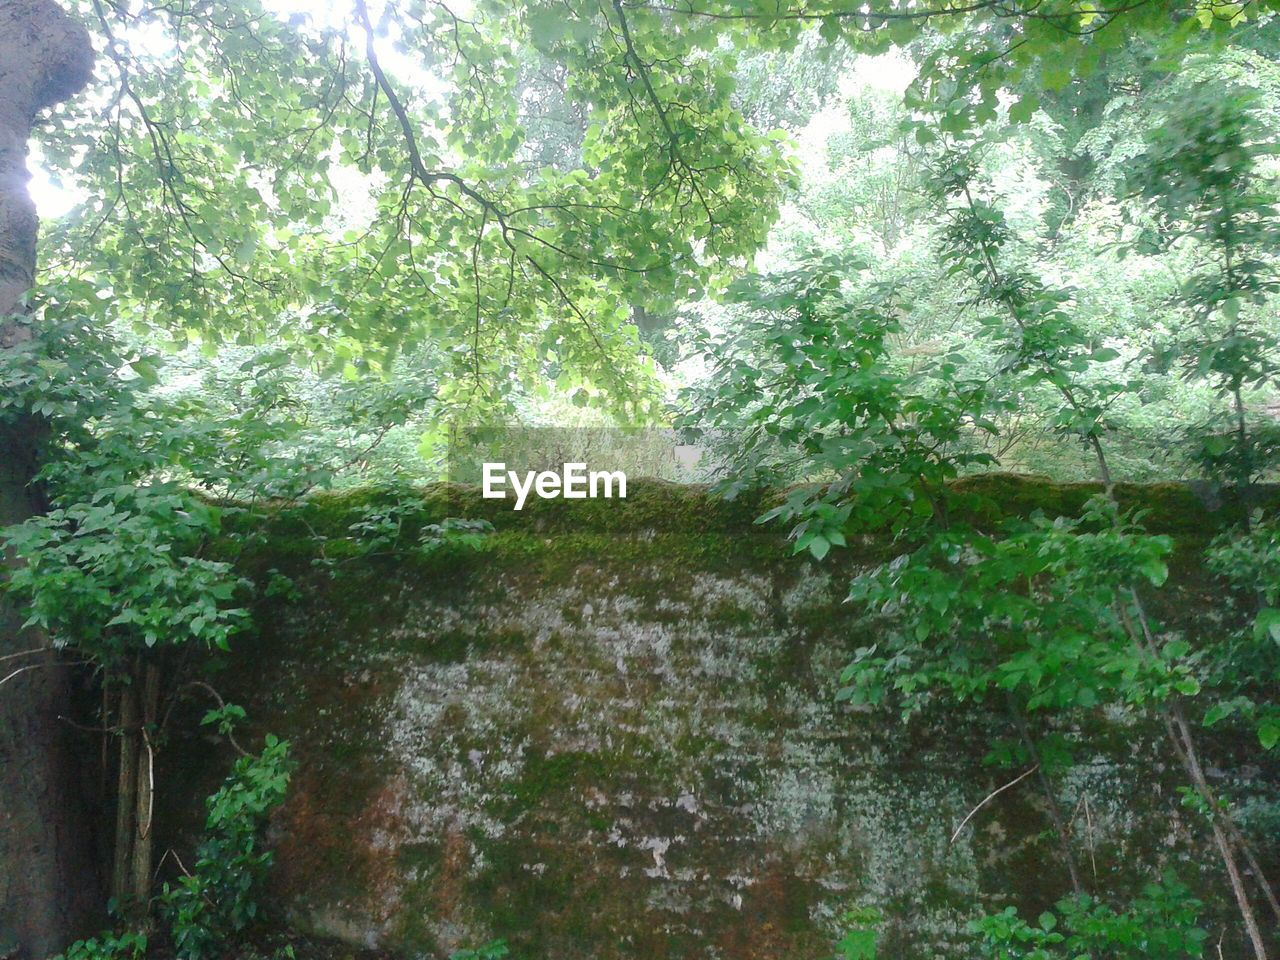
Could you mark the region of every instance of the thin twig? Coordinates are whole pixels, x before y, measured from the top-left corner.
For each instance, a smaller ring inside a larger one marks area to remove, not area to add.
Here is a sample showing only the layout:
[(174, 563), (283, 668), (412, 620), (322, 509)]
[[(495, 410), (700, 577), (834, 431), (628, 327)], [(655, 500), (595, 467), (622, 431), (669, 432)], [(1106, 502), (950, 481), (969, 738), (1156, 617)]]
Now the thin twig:
[(51, 646), (40, 647), (8, 654), (0, 655), (0, 661), (2, 661), (54, 650), (55, 648)]
[(119, 734), (124, 730), (120, 727), (90, 726), (82, 724), (67, 716), (59, 714), (57, 719), (80, 731), (97, 734)]
[(1035, 764), (1022, 774), (987, 795), (978, 805), (973, 808), (961, 822), (949, 840), (949, 845), (953, 844), (965, 826), (984, 806), (1001, 793), (1014, 786), (1040, 769), (1040, 764)]
[(1086, 835), (1091, 864), (1091, 867), (1096, 887), (1098, 881), (1098, 874), (1096, 862), (1093, 835), (1093, 826), (1088, 798), (1088, 794), (1084, 793), (1084, 809), (1086, 820)]
[(170, 847), (164, 853), (157, 864), (153, 873), (153, 881), (157, 878), (165, 860), (171, 856), (174, 860), (180, 870), (185, 876), (189, 877), (193, 876), (189, 870), (184, 865), (174, 849)]
[(92, 661), (52, 661), (44, 663), (32, 664), (18, 668), (0, 680), (0, 686), (2, 686), (10, 680), (25, 672), (43, 667), (56, 666), (71, 666), (82, 665)]
[(155, 788), (154, 783), (154, 755), (149, 735), (145, 723), (141, 729), (144, 743), (148, 756), (148, 780), (149, 784), (148, 799), (148, 805), (145, 830), (140, 823), (138, 827), (139, 837), (144, 840), (150, 836), (153, 816)]
[[(174, 691), (169, 707), (162, 722), (161, 727), (167, 726), (168, 718), (180, 694), (184, 691), (193, 687), (201, 689), (210, 694), (218, 704), (219, 709), (225, 709), (226, 703), (224, 699), (214, 687), (204, 681), (194, 680), (184, 684)], [(225, 735), (233, 748), (242, 757), (248, 757), (253, 756), (243, 748), (229, 729)]]

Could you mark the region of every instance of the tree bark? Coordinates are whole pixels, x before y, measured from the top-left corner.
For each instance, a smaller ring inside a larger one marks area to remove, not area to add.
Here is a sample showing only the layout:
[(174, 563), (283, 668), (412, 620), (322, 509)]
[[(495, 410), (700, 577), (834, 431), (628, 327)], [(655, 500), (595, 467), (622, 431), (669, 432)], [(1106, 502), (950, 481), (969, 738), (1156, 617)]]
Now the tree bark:
[[(68, 727), (58, 721), (58, 713), (67, 711), (69, 671), (39, 659), (0, 688), (0, 955), (11, 953), (25, 960), (41, 960), (87, 928), (100, 906), (99, 888)], [(89, 79), (94, 55), (86, 31), (50, 0), (0, 0), (0, 350), (11, 350), (28, 336), (27, 328), (12, 322), (34, 280), (37, 219), (27, 188), (26, 145), (37, 113), (74, 95)], [(33, 416), (0, 417), (0, 526), (21, 522), (41, 510), (40, 497), (31, 482), (39, 465), (42, 424)], [(0, 656), (18, 653), (35, 645), (20, 633), (21, 614), (0, 602)]]
[(129, 683), (120, 690), (117, 723), (120, 733), (120, 747), (118, 771), (116, 822), (111, 889), (111, 898), (125, 908), (131, 898), (132, 888), (131, 862), (135, 831), (136, 790), (138, 778), (139, 728), (138, 694), (135, 684)]
[(131, 889), (139, 919), (145, 921), (149, 908), (151, 889), (153, 852), (154, 776), (154, 750), (151, 737), (155, 729), (159, 699), (159, 669), (153, 662), (144, 667), (141, 695), (136, 799), (134, 819), (134, 837), (131, 855)]

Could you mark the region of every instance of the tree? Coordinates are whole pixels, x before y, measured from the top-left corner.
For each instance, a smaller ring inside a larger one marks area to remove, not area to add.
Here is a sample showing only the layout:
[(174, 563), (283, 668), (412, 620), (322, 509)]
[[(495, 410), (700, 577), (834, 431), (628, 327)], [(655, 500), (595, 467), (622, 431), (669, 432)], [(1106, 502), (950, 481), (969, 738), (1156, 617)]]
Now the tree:
[[(0, 819), (0, 950), (15, 941), (33, 956), (42, 956), (64, 944), (98, 908), (96, 874), (90, 858), (89, 830), (65, 727), (58, 719), (68, 700), (68, 679), (62, 671), (39, 669), (44, 663), (26, 652), (40, 642), (16, 629), (22, 618), (0, 599), (0, 667), (5, 683), (0, 702), (0, 792), (5, 798)], [(22, 312), (36, 269), (36, 215), (26, 189), (26, 145), (37, 114), (77, 93), (88, 81), (93, 57), (86, 32), (49, 0), (13, 0), (0, 6), (0, 350), (12, 349), (25, 335), (24, 328), (8, 319)], [(29, 412), (15, 418), (0, 416), (0, 524), (20, 522), (40, 510), (39, 493), (30, 486), (39, 462), (40, 421)]]

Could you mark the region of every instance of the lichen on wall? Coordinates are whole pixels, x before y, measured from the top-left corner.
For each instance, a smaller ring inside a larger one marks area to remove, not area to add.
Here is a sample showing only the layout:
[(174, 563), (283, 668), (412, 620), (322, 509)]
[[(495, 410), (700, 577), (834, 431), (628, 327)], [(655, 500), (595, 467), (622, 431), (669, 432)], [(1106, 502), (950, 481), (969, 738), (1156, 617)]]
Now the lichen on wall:
[[(303, 929), (427, 958), (504, 936), (522, 959), (828, 957), (844, 910), (856, 904), (883, 911), (885, 957), (954, 958), (969, 955), (964, 925), (976, 912), (1012, 902), (1039, 911), (1069, 890), (1035, 789), (1013, 789), (982, 809), (953, 842), (952, 831), (973, 807), (1011, 774), (982, 762), (992, 737), (1008, 734), (1001, 711), (982, 707), (913, 722), (836, 703), (836, 678), (851, 651), (869, 640), (858, 611), (841, 601), (853, 570), (891, 554), (891, 544), (871, 541), (824, 567), (793, 558), (775, 534), (751, 524), (760, 503), (723, 504), (699, 489), (652, 485), (624, 504), (544, 504), (519, 517), (458, 491), (423, 495), (429, 515), (488, 515), (497, 528), (480, 552), (362, 560), (332, 572), (310, 566), (310, 548), (283, 518), (250, 564), (256, 576), (283, 569), (300, 588), (297, 597), (262, 601), (257, 638), (241, 642), (241, 666), (228, 681), (260, 725), (291, 737), (301, 765), (272, 831), (279, 861), (272, 901)], [(1114, 748), (1084, 759), (1062, 786), (1064, 803), (1090, 806), (1087, 843), (1105, 885), (1119, 888), (1164, 863), (1188, 861), (1197, 840), (1175, 815), (1143, 732), (1117, 717)], [(1177, 501), (1151, 522), (1206, 534), (1189, 493), (1169, 488), (1152, 499)], [(1013, 500), (1082, 502), (1089, 490), (1018, 481)], [(348, 526), (354, 501), (336, 498), (315, 503), (307, 531)]]

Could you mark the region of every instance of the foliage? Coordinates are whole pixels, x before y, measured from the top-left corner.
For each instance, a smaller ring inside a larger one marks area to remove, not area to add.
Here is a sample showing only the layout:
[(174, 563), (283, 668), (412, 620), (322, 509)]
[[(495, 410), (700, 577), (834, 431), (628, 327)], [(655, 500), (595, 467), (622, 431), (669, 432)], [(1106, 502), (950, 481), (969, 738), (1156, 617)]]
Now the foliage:
[(1168, 643), (1157, 658), (1133, 643), (1129, 627), (1136, 614), (1130, 587), (1138, 581), (1160, 586), (1167, 576), (1168, 538), (1146, 535), (1122, 518), (1116, 522), (1110, 501), (1094, 500), (1080, 520), (1038, 517), (1027, 523), (1009, 522), (990, 537), (975, 533), (939, 533), (915, 551), (856, 577), (849, 595), (888, 621), (882, 641), (859, 650), (842, 676), (841, 698), (857, 703), (878, 703), (890, 695), (907, 717), (938, 696), (981, 701), (998, 694), (1011, 696), (1028, 711), (1046, 710), (1061, 718), (1078, 709), (1093, 709), (1104, 703), (1140, 705), (1200, 689), (1185, 644)]
[[(866, 274), (891, 287), (904, 307), (888, 340), (889, 357), (909, 369), (962, 349), (968, 377), (991, 377), (991, 393), (1018, 399), (1010, 408), (990, 411), (1000, 435), (975, 440), (1007, 468), (1077, 479), (1093, 478), (1097, 466), (1088, 447), (1055, 442), (1059, 398), (1051, 384), (1009, 383), (1000, 341), (991, 335), (1010, 322), (987, 326), (996, 310), (973, 301), (972, 271), (944, 269), (952, 216), (935, 217), (937, 184), (949, 156), (962, 161), (976, 201), (1000, 215), (1007, 243), (997, 266), (1038, 280), (1043, 292), (1064, 296), (1058, 313), (1068, 314), (1085, 347), (1100, 354), (1080, 382), (1120, 388), (1102, 394), (1110, 469), (1115, 480), (1175, 479), (1202, 470), (1196, 455), (1210, 419), (1223, 427), (1222, 406), (1207, 381), (1188, 374), (1175, 349), (1195, 326), (1180, 293), (1183, 280), (1211, 263), (1201, 244), (1158, 224), (1184, 224), (1174, 211), (1160, 215), (1133, 191), (1150, 145), (1147, 137), (1213, 91), (1257, 88), (1248, 114), (1252, 154), (1251, 191), (1265, 196), (1275, 169), (1266, 152), (1275, 136), (1278, 98), (1274, 60), (1250, 50), (1195, 46), (1183, 72), (1172, 76), (1149, 38), (1135, 37), (1097, 73), (1056, 94), (1029, 80), (1038, 108), (1016, 119), (1004, 110), (978, 134), (940, 141), (933, 118), (923, 115), (903, 129), (909, 115), (895, 95), (868, 82), (855, 86), (798, 137), (805, 150), (802, 191), (773, 234), (762, 268), (772, 275), (812, 259), (811, 252), (840, 250), (863, 262), (865, 271), (840, 274), (859, 290)], [(1247, 389), (1250, 424), (1260, 448), (1275, 390)], [(747, 312), (733, 303), (701, 308), (697, 322), (729, 332)], [(1259, 331), (1275, 330), (1265, 310), (1252, 311)], [(894, 69), (889, 59), (866, 66), (866, 77)], [(1259, 29), (1258, 45), (1269, 52), (1275, 41)], [(1269, 264), (1274, 255), (1255, 245), (1254, 255)], [(694, 332), (679, 335), (700, 350)], [(917, 144), (915, 132), (927, 133), (928, 145)]]
[(1202, 957), (1208, 933), (1197, 925), (1202, 906), (1178, 880), (1167, 875), (1162, 881), (1148, 884), (1127, 908), (1119, 911), (1089, 896), (1065, 898), (1031, 925), (1011, 907), (973, 922), (970, 929), (981, 936), (979, 956), (1002, 960), (1075, 960), (1091, 956), (1106, 957), (1110, 960), (1135, 960), (1139, 958), (1173, 959)]
[(877, 925), (884, 919), (881, 911), (873, 907), (854, 907), (845, 912), (842, 923), (847, 929), (837, 944), (836, 960), (875, 960), (877, 953), (878, 934)]
[(492, 941), (475, 949), (466, 949), (452, 953), (449, 960), (495, 960), (508, 956), (510, 952), (505, 941), (500, 939)]
[(191, 641), (226, 650), (229, 638), (243, 625), (247, 612), (231, 603), (238, 582), (228, 563), (200, 558), (200, 547), (219, 532), (219, 511), (178, 487), (165, 484), (149, 487), (122, 486), (101, 490), (88, 502), (73, 503), (3, 532), (9, 547), (26, 561), (10, 578), (7, 587), (24, 597), (31, 612), (26, 623), (46, 629), (56, 644), (66, 646), (105, 665), (119, 665), (139, 648)]
[(335, 538), (313, 531), (312, 536), (319, 548), (319, 556), (312, 562), (335, 576), (341, 564), (365, 561), (375, 557), (406, 556), (427, 556), (444, 549), (481, 550), (485, 545), (485, 535), (494, 529), (487, 520), (448, 517), (435, 522), (428, 522), (427, 510), (421, 495), (411, 488), (391, 486), (373, 489), (371, 501), (360, 509), (360, 518), (348, 526), (346, 537)]
[[(291, 771), (287, 743), (268, 735), (261, 755), (241, 757), (219, 790), (205, 801), (208, 811), (204, 835), (192, 869), (171, 885), (166, 883), (158, 899), (162, 917), (168, 922), (164, 939), (179, 960), (204, 960), (225, 956), (235, 940), (258, 916), (258, 894), (273, 857), (270, 851), (261, 849), (267, 815), (283, 800)], [(127, 930), (77, 942), (55, 960), (141, 960), (148, 955), (148, 936), (141, 932)], [(291, 947), (275, 954), (280, 960), (293, 955)]]
[[(35, 411), (45, 418), (51, 450), (42, 475), (52, 496), (53, 510), (0, 532), (9, 548), (23, 560), (5, 586), (23, 598), (29, 611), (28, 624), (40, 626), (57, 643), (114, 669), (140, 650), (192, 642), (223, 650), (247, 615), (234, 601), (239, 582), (229, 563), (202, 556), (203, 549), (221, 530), (222, 511), (185, 484), (165, 475), (167, 466), (176, 461), (198, 470), (209, 439), (204, 424), (166, 417), (142, 393), (148, 379), (119, 377), (120, 367), (151, 371), (150, 360), (128, 357), (110, 337), (74, 322), (45, 325), (24, 350), (3, 355), (0, 378), (26, 387), (16, 392), (10, 409)], [(217, 471), (225, 452), (203, 460)]]
[[(287, 430), (280, 420), (228, 422), (202, 418), (200, 403), (168, 403), (151, 390), (158, 377), (154, 360), (131, 353), (121, 341), (78, 320), (60, 320), (64, 307), (50, 302), (24, 348), (0, 354), (0, 379), (16, 388), (4, 416), (40, 415), (47, 448), (40, 477), (52, 508), (0, 533), (5, 546), (21, 562), (4, 583), (28, 611), (27, 625), (41, 628), (54, 644), (102, 670), (105, 694), (101, 725), (117, 734), (121, 811), (113, 854), (113, 894), (126, 921), (141, 925), (151, 900), (151, 816), (154, 755), (164, 743), (160, 680), (172, 650), (228, 651), (232, 637), (247, 626), (246, 582), (235, 573), (232, 559), (209, 557), (227, 511), (208, 494), (248, 478), (263, 495), (284, 488), (285, 461), (269, 449)], [(239, 930), (255, 908), (247, 895), (270, 859), (253, 853), (253, 832), (285, 787), (284, 746), (270, 737), (262, 756), (239, 764), (234, 782), (214, 798), (209, 827), (216, 832), (201, 853), (195, 872), (174, 893), (174, 933), (183, 956), (203, 956), (211, 943)], [(225, 734), (244, 711), (221, 702), (214, 720)], [(164, 692), (170, 703), (184, 689), (182, 667), (176, 667)], [(268, 389), (258, 393), (261, 411), (276, 407), (278, 395)]]
[[(1156, 354), (1158, 364), (1178, 363), (1188, 376), (1206, 382), (1223, 402), (1190, 429), (1194, 461), (1207, 479), (1229, 487), (1247, 504), (1250, 485), (1273, 472), (1280, 454), (1280, 431), (1272, 415), (1255, 409), (1280, 376), (1280, 339), (1269, 318), (1280, 282), (1272, 252), (1280, 235), (1280, 195), (1261, 165), (1275, 152), (1275, 141), (1262, 117), (1258, 95), (1238, 87), (1214, 97), (1203, 91), (1181, 99), (1164, 124), (1151, 132), (1147, 151), (1135, 166), (1133, 191), (1149, 204), (1164, 242), (1193, 244), (1204, 261), (1182, 284), (1174, 301), (1191, 321), (1175, 331)], [(1251, 630), (1222, 632), (1203, 652), (1218, 694), (1203, 716), (1209, 726), (1233, 715), (1248, 718), (1265, 750), (1280, 742), (1280, 707), (1259, 696), (1257, 684), (1279, 677), (1275, 638), (1280, 635), (1280, 616), (1268, 576), (1273, 573), (1274, 529), (1247, 516), (1239, 531), (1219, 537), (1206, 556), (1210, 567), (1254, 594)]]
[(730, 341), (705, 345), (706, 355), (717, 363), (709, 389), (691, 394), (684, 424), (733, 436), (732, 478), (722, 488), (730, 494), (750, 484), (787, 479), (786, 468), (801, 460), (815, 481), (792, 489), (784, 503), (761, 518), (793, 521), (794, 548), (822, 559), (833, 545), (845, 545), (847, 531), (860, 532), (885, 525), (898, 534), (934, 514), (946, 515), (949, 497), (943, 485), (966, 467), (994, 462), (967, 442), (971, 429), (994, 429), (983, 415), (985, 385), (956, 375), (962, 354), (950, 354), (936, 365), (914, 372), (900, 372), (886, 358), (886, 339), (898, 327), (893, 315), (903, 308), (875, 286), (864, 300), (848, 295), (843, 278), (859, 265), (828, 256), (760, 281), (741, 281), (731, 293), (758, 311)]
[(1207, 565), (1238, 590), (1248, 612), (1243, 629), (1222, 631), (1213, 663), (1218, 672), (1214, 686), (1222, 691), (1215, 703), (1206, 710), (1205, 725), (1216, 725), (1234, 716), (1250, 723), (1264, 749), (1274, 749), (1280, 741), (1280, 706), (1266, 693), (1280, 678), (1280, 528), (1275, 520), (1255, 516), (1247, 531), (1234, 531), (1217, 537), (1207, 553)]
[[(591, 382), (621, 399), (652, 405), (650, 369), (639, 357), (627, 302), (668, 303), (701, 290), (730, 262), (755, 250), (774, 215), (778, 188), (789, 176), (782, 141), (750, 127), (732, 103), (733, 63), (714, 24), (696, 21), (671, 32), (661, 12), (623, 4), (481, 2), (463, 19), (442, 5), (388, 4), (373, 18), (363, 2), (343, 11), (263, 8), (256, 0), (233, 0), (176, 17), (162, 4), (131, 9), (85, 2), (75, 5), (106, 51), (98, 85), (79, 99), (85, 110), (56, 116), (41, 144), (47, 162), (77, 178), (92, 199), (47, 242), (52, 268), (71, 267), (93, 285), (112, 287), (121, 319), (184, 344), (279, 340), (354, 378), (418, 344), (431, 343), (443, 359), (441, 403), (470, 411), (497, 403), (519, 381)], [(558, 119), (571, 119), (567, 140)]]
[[(444, 4), (387, 3), (380, 10), (229, 0), (176, 16), (166, 4), (119, 5), (80, 0), (72, 5), (104, 51), (94, 87), (45, 125), (40, 146), (45, 165), (88, 197), (77, 212), (46, 233), (44, 267), (49, 278), (75, 278), (76, 307), (96, 322), (111, 318), (176, 346), (279, 343), (353, 379), (425, 344), (439, 375), (435, 403), (471, 415), (502, 407), (519, 386), (554, 380), (565, 393), (592, 383), (594, 396), (625, 403), (628, 417), (654, 414), (653, 378), (629, 303), (659, 315), (717, 285), (762, 244), (793, 171), (778, 124), (795, 126), (831, 91), (848, 51), (877, 53), (914, 44), (923, 66), (908, 107), (939, 107), (943, 132), (955, 132), (997, 116), (997, 90), (1038, 81), (1045, 98), (1096, 76), (1132, 35), (1152, 36), (1161, 56), (1174, 59), (1253, 16), (1174, 0), (1108, 10), (1068, 0), (1031, 12), (990, 2), (902, 17), (889, 5), (830, 2), (661, 4), (482, 0), (461, 16)], [(1008, 115), (1027, 124), (1042, 97), (1028, 94)]]
[(206, 834), (198, 849), (191, 872), (166, 885), (158, 898), (162, 915), (168, 920), (173, 944), (179, 960), (204, 960), (222, 955), (226, 945), (256, 919), (258, 912), (257, 894), (273, 859), (271, 851), (262, 849), (262, 836), (268, 814), (282, 802), (289, 780), (288, 744), (268, 734), (261, 755), (241, 757), (223, 786), (207, 800)]
[(446, 359), (430, 346), (398, 358), (393, 375), (335, 376), (313, 368), (279, 345), (260, 347), (223, 347), (214, 357), (192, 347), (166, 358), (161, 370), (165, 406), (192, 408), (194, 418), (225, 425), (224, 443), (263, 436), (257, 447), (262, 460), (250, 459), (220, 482), (220, 492), (242, 499), (293, 498), (311, 489), (356, 483), (401, 482), (435, 476), (436, 463), (417, 451), (424, 429), (430, 428)]
[(127, 931), (120, 934), (105, 933), (97, 937), (75, 942), (54, 960), (143, 960), (147, 954), (148, 939), (143, 933)]
[(1229, 399), (1230, 407), (1193, 426), (1193, 459), (1208, 476), (1244, 487), (1266, 473), (1280, 453), (1280, 433), (1270, 417), (1249, 417), (1245, 394), (1275, 382), (1280, 373), (1280, 341), (1264, 319), (1269, 296), (1280, 290), (1271, 252), (1280, 238), (1280, 213), (1274, 188), (1258, 171), (1259, 161), (1275, 147), (1256, 138), (1265, 128), (1255, 118), (1257, 97), (1239, 88), (1182, 96), (1167, 120), (1150, 134), (1148, 151), (1135, 163), (1133, 191), (1149, 203), (1165, 243), (1180, 241), (1197, 244), (1211, 260), (1184, 280), (1174, 299), (1192, 321), (1176, 330), (1156, 352), (1156, 363), (1181, 365), (1187, 376), (1206, 381), (1218, 396)]
[[(1164, 586), (1171, 543), (1117, 508), (1112, 467), (1115, 410), (1145, 387), (1135, 370), (1079, 316), (1080, 293), (1067, 282), (993, 183), (984, 158), (999, 139), (996, 110), (960, 92), (964, 116), (938, 103), (907, 121), (927, 148), (926, 188), (939, 215), (932, 242), (946, 282), (973, 312), (969, 336), (895, 354), (888, 338), (915, 325), (913, 298), (900, 294), (931, 282), (934, 276), (870, 280), (862, 263), (811, 257), (735, 287), (738, 329), (700, 348), (717, 362), (706, 384), (691, 393), (686, 423), (715, 427), (729, 439), (730, 494), (784, 466), (806, 481), (760, 521), (788, 521), (797, 545), (817, 559), (879, 524), (896, 534), (898, 557), (855, 576), (849, 596), (878, 619), (878, 643), (858, 650), (842, 676), (841, 697), (857, 704), (893, 703), (906, 720), (933, 703), (998, 698), (1017, 737), (1013, 749), (997, 745), (992, 759), (1018, 760), (1035, 772), (1075, 895), (1085, 893), (1054, 786), (1091, 723), (1105, 714), (1149, 717), (1167, 729), (1170, 748), (1191, 783), (1181, 791), (1211, 829), (1258, 958), (1266, 951), (1230, 846), (1252, 855), (1234, 823), (1234, 807), (1205, 780), (1188, 714), (1216, 723), (1234, 713), (1257, 720), (1263, 747), (1274, 745), (1272, 615), (1253, 618), (1255, 647), (1208, 616), (1175, 635), (1152, 617), (1144, 596)], [(1272, 293), (1276, 266), (1267, 249), (1274, 202), (1256, 167), (1263, 152), (1246, 100), (1205, 93), (1167, 111), (1140, 162), (1149, 216), (1198, 247), (1199, 264), (1167, 305), (1193, 322), (1175, 327), (1192, 368), (1231, 403), (1232, 438), (1218, 450), (1207, 419), (1189, 429), (1200, 450), (1214, 448), (1227, 468), (1210, 475), (1241, 493), (1269, 470), (1267, 431), (1248, 422), (1244, 389), (1270, 387), (1273, 343), (1262, 307)], [(1035, 516), (1028, 522), (983, 522), (1000, 510), (958, 500), (950, 483), (968, 467), (999, 462), (979, 438), (985, 433), (999, 444), (1012, 412), (1031, 402), (1047, 427), (1090, 458), (1104, 492), (1077, 517)], [(1077, 939), (1005, 916), (1008, 928), (991, 930), (1050, 957), (1054, 945), (1085, 952), (1102, 946)], [(1070, 915), (1080, 937), (1107, 926), (1120, 943), (1143, 923), (1082, 902)], [(1226, 539), (1217, 546), (1218, 569), (1243, 566), (1244, 584), (1264, 571), (1268, 534), (1234, 550)], [(1160, 949), (1198, 949), (1198, 941), (1152, 947)]]

